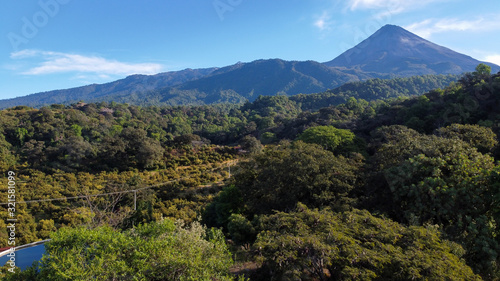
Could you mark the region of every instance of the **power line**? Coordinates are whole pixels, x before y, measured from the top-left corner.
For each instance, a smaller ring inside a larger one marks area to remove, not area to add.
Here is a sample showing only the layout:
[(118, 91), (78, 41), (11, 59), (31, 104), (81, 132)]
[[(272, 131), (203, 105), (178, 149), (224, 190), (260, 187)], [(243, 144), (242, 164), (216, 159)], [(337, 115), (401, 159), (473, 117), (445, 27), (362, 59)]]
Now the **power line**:
[[(24, 204), (38, 202), (63, 201), (62, 200), (80, 199), (94, 197), (104, 196), (118, 194), (134, 192), (134, 210), (136, 206), (136, 199), (137, 191), (148, 189), (161, 186), (167, 184), (180, 181), (182, 180), (192, 178), (188, 176), (184, 177), (148, 186), (136, 189), (130, 190), (121, 191), (113, 192), (98, 194), (94, 194), (77, 196), (57, 198), (40, 199), (23, 201), (14, 203), (19, 204)], [(235, 160), (228, 164), (227, 166), (235, 165), (239, 160)], [(209, 172), (216, 170), (223, 167), (218, 167), (207, 171)], [(8, 202), (6, 203), (0, 203), (0, 205), (5, 205), (9, 204)]]

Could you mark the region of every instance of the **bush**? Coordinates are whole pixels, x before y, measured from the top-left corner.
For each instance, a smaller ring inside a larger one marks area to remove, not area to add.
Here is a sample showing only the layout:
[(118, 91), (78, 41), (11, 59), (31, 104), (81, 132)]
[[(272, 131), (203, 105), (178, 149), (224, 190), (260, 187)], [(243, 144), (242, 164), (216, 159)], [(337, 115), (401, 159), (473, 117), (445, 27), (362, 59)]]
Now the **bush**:
[(221, 231), (212, 229), (207, 230), (198, 223), (194, 223), (188, 228), (168, 220), (157, 223), (144, 224), (125, 232), (119, 232), (109, 227), (100, 227), (95, 229), (75, 228), (64, 228), (51, 235), (52, 240), (46, 244), (46, 253), (40, 262), (38, 266), (33, 266), (25, 271), (9, 275), (4, 280), (153, 280), (233, 280), (229, 273), (229, 268), (233, 263)]

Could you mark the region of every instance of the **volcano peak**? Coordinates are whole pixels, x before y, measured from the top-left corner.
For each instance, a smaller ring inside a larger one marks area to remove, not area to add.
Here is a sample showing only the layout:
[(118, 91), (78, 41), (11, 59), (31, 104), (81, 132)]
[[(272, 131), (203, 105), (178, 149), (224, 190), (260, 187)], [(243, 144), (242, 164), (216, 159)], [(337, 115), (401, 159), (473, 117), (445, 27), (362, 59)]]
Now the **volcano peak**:
[[(331, 67), (341, 67), (361, 70), (367, 72), (387, 73), (399, 76), (405, 76), (431, 74), (459, 74), (469, 71), (473, 71), (477, 65), (481, 62), (463, 54), (458, 53), (447, 48), (431, 42), (399, 26), (389, 24), (382, 27), (369, 37), (354, 47), (348, 50), (333, 60), (324, 64)], [(495, 69), (499, 68), (497, 65), (489, 64)]]

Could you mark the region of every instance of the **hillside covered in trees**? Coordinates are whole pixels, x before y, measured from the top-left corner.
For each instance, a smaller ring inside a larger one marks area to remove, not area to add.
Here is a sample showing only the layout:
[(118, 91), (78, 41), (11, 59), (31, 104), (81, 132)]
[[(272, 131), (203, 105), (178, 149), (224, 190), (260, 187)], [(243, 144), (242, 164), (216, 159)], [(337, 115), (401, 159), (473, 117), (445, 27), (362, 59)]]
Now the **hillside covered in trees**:
[[(52, 237), (46, 245), (49, 256), (25, 271), (7, 272), (7, 265), (2, 268), (3, 280), (88, 280), (100, 275), (105, 280), (339, 280), (496, 280), (500, 278), (500, 228), (500, 175), (498, 137), (500, 130), (500, 74), (491, 74), (488, 66), (480, 64), (474, 72), (459, 77), (416, 77), (348, 84), (336, 90), (308, 96), (263, 96), (242, 105), (220, 105), (181, 107), (137, 106), (115, 103), (79, 103), (68, 106), (54, 105), (37, 109), (20, 106), (0, 111), (0, 172), (15, 171), (18, 186), (16, 202), (33, 201), (16, 207), (19, 230), (16, 243), (22, 244)], [(6, 225), (1, 225), (0, 246), (6, 246), (8, 235)], [(2, 192), (6, 194), (8, 177), (1, 178)], [(79, 197), (74, 200), (44, 201), (40, 199)], [(8, 213), (2, 210), (0, 224), (5, 223)], [(408, 97), (424, 89), (427, 93), (416, 97)], [(134, 209), (134, 194), (138, 195)]]

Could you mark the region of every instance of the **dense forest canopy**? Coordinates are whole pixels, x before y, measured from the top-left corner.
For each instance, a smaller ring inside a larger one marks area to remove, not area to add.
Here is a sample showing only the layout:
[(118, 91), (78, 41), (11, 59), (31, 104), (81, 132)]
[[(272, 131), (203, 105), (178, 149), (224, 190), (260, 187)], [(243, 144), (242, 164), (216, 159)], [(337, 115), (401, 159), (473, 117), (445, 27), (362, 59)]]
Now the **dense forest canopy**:
[[(335, 91), (309, 96), (263, 96), (242, 105), (220, 105), (183, 107), (137, 106), (115, 103), (79, 103), (68, 106), (54, 105), (37, 109), (20, 106), (0, 111), (0, 172), (15, 171), (18, 184), (17, 202), (35, 200), (28, 204), (17, 204), (18, 233), (17, 242), (21, 244), (48, 238), (47, 251), (54, 258), (43, 258), (40, 264), (13, 275), (2, 268), (3, 275), (11, 280), (81, 280), (98, 274), (109, 280), (134, 277), (140, 280), (228, 280), (233, 279), (276, 280), (497, 280), (500, 276), (500, 207), (500, 156), (498, 138), (500, 131), (500, 74), (491, 74), (487, 66), (479, 65), (475, 72), (466, 74), (455, 82), (449, 77), (450, 86), (439, 86), (416, 98), (406, 96), (437, 82), (423, 77), (373, 81), (348, 85), (337, 95)], [(3, 210), (0, 231), (0, 244), (5, 247), (8, 235), (5, 223), (8, 214)], [(162, 244), (154, 256), (158, 262), (142, 258)], [(45, 198), (79, 197), (75, 200), (37, 201)], [(378, 99), (365, 99), (360, 88), (375, 94)], [(2, 177), (2, 192), (6, 192), (7, 177)], [(59, 259), (67, 274), (54, 265)], [(180, 237), (187, 237), (181, 244), (176, 242)], [(101, 245), (92, 236), (108, 243)], [(113, 196), (93, 196), (107, 193)]]

